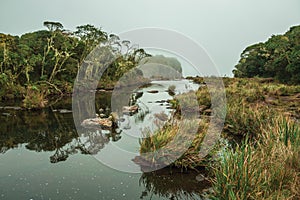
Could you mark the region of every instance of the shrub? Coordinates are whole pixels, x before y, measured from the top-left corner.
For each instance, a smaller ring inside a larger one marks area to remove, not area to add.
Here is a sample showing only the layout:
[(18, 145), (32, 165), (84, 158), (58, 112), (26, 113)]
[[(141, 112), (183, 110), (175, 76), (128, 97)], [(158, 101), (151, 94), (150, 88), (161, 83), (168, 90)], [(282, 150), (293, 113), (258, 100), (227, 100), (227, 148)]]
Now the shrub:
[(45, 98), (47, 94), (47, 90), (42, 88), (43, 89), (36, 87), (38, 86), (31, 85), (33, 86), (27, 86), (26, 93), (26, 94), (23, 101), (23, 105), (25, 108), (32, 109), (37, 109), (44, 108), (47, 104), (48, 102), (46, 98)]

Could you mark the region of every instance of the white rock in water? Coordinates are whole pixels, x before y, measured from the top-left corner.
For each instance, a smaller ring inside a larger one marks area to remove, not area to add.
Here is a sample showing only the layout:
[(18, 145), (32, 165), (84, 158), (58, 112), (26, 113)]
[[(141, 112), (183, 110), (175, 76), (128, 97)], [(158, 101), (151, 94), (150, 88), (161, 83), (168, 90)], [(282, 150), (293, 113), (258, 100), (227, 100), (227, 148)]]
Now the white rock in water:
[(98, 116), (100, 116), (100, 118), (104, 118), (106, 115), (102, 113)]
[(70, 110), (64, 109), (60, 109), (59, 112), (63, 114), (68, 113), (72, 113), (72, 111)]
[(133, 114), (137, 112), (139, 107), (136, 105), (132, 105), (134, 106), (124, 106), (122, 110), (124, 114)]
[(103, 119), (99, 118), (89, 118), (91, 119), (86, 119), (80, 124), (85, 127), (94, 126), (99, 126), (103, 128), (108, 128), (112, 127), (112, 121), (108, 118)]

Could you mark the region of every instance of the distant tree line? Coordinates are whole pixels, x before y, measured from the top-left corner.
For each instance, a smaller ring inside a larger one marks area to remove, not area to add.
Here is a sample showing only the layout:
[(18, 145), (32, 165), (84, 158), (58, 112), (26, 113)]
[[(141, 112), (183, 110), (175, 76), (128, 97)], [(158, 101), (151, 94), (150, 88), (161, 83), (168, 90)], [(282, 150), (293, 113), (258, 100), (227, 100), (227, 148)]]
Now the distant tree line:
[(43, 100), (48, 95), (70, 93), (72, 90), (73, 83), (78, 72), (88, 54), (98, 45), (102, 43), (110, 47), (116, 59), (104, 73), (102, 77), (105, 82), (104, 85), (115, 82), (127, 71), (134, 67), (143, 58), (150, 55), (143, 50), (133, 45), (128, 41), (121, 41), (119, 37), (113, 34), (109, 34), (101, 29), (89, 24), (76, 27), (76, 31), (71, 31), (65, 30), (63, 25), (59, 22), (51, 22), (47, 21), (43, 23), (47, 29), (24, 34), (20, 36), (14, 36), (7, 34), (0, 33), (0, 98), (5, 99), (18, 97), (27, 99), (29, 104), (33, 104), (25, 107), (34, 107), (34, 103), (41, 104), (37, 107), (44, 107)]
[(166, 57), (163, 55), (154, 55), (156, 56), (148, 57), (144, 58), (141, 62), (143, 64), (150, 63), (154, 63), (164, 65), (170, 67), (176, 71), (180, 73), (182, 73), (182, 69), (181, 64), (177, 59), (178, 58), (172, 57)]
[(262, 77), (267, 78), (271, 77), (283, 83), (294, 84), (300, 84), (300, 26), (291, 27), (289, 31), (282, 35), (274, 35), (265, 42), (252, 45), (248, 47), (242, 52), (241, 57), (238, 63), (233, 71), (235, 77)]
[(169, 79), (173, 80), (174, 79), (178, 79), (182, 78), (182, 70), (181, 63), (174, 57), (166, 57), (162, 55), (154, 55), (151, 57), (145, 57), (145, 58), (141, 60), (139, 68), (143, 71), (145, 77), (147, 77), (153, 79)]

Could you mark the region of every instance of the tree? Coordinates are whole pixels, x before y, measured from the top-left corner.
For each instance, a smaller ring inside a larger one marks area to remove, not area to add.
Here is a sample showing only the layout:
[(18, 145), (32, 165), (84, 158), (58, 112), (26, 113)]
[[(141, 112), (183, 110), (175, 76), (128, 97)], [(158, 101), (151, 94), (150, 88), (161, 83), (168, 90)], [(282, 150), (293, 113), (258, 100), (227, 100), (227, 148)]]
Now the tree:
[(56, 22), (46, 21), (42, 24), (47, 27), (50, 32), (57, 31), (61, 31), (63, 29), (63, 25), (59, 22)]
[(78, 64), (82, 64), (83, 59), (98, 45), (102, 42), (106, 41), (108, 37), (107, 38), (107, 33), (101, 30), (101, 28), (96, 28), (95, 26), (88, 24), (87, 25), (83, 25), (79, 26), (76, 27), (77, 30), (73, 33), (78, 37), (79, 37), (80, 41), (84, 44), (83, 51), (80, 58), (80, 63)]
[[(79, 75), (88, 79), (97, 75), (108, 66), (107, 70), (103, 74), (105, 81), (113, 84), (128, 71), (135, 67), (140, 60), (149, 55), (143, 49), (139, 49), (137, 45), (133, 45), (128, 41), (121, 41), (117, 35), (111, 34), (109, 35), (101, 29), (89, 24), (80, 26), (72, 33), (63, 30), (63, 25), (59, 22), (44, 21), (44, 25), (47, 29), (24, 34), (20, 37), (0, 33), (0, 98), (8, 94), (12, 97), (18, 96), (19, 97), (25, 97), (29, 104), (39, 103), (39, 100), (44, 101), (48, 94), (62, 94), (63, 92), (70, 93), (75, 79), (81, 66), (85, 67), (85, 72)], [(102, 55), (97, 57), (95, 61), (85, 60), (88, 55), (93, 53)], [(35, 102), (31, 100), (38, 95), (42, 96)], [(98, 45), (104, 48), (96, 48)], [(137, 74), (141, 75), (141, 71)]]
[(264, 43), (260, 43), (252, 45), (248, 47), (244, 50), (238, 63), (233, 71), (235, 77), (252, 77), (256, 76), (261, 77), (272, 77), (284, 83), (300, 84), (300, 57), (299, 53), (300, 47), (300, 26), (290, 27), (290, 30), (283, 35), (274, 35), (270, 38)]

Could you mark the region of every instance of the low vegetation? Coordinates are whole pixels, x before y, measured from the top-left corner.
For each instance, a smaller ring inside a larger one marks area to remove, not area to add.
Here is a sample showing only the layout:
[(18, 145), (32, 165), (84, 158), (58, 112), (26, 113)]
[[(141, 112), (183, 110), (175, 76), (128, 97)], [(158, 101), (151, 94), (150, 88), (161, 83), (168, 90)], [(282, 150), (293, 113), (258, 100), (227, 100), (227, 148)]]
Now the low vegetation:
[[(299, 185), (300, 175), (300, 127), (298, 119), (300, 118), (299, 112), (300, 102), (300, 86), (290, 86), (275, 82), (271, 80), (259, 78), (224, 78), (224, 82), (227, 98), (227, 113), (222, 136), (228, 144), (225, 145), (221, 143), (217, 145), (212, 153), (204, 158), (198, 157), (203, 137), (205, 136), (209, 120), (211, 101), (209, 92), (206, 86), (201, 86), (196, 93), (198, 101), (198, 111), (201, 115), (201, 121), (198, 133), (193, 139), (189, 148), (180, 158), (173, 163), (175, 167), (196, 169), (200, 166), (205, 166), (207, 170), (211, 172), (212, 176), (211, 181), (213, 185), (213, 191), (210, 198), (219, 199), (300, 199)], [(141, 141), (141, 152), (145, 152), (154, 151), (161, 148), (165, 148), (170, 141), (179, 134), (177, 126), (171, 124), (164, 127), (152, 136)], [(185, 108), (195, 109), (194, 102), (190, 93), (175, 95), (173, 102), (171, 102), (177, 111), (176, 114), (180, 116), (180, 110), (183, 104)], [(195, 82), (202, 81), (195, 78)]]

